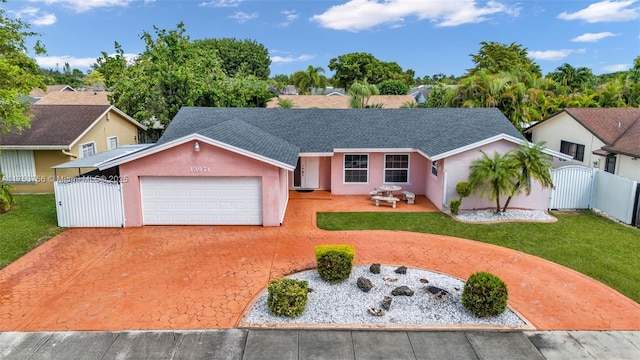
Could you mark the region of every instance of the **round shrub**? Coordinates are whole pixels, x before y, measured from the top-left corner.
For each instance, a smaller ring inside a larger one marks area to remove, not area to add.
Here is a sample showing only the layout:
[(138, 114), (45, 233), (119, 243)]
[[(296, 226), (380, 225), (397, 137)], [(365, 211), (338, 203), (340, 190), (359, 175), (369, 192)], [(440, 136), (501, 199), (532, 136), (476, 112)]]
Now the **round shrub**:
[(343, 252), (337, 251), (329, 251), (317, 257), (317, 270), (320, 277), (326, 281), (333, 283), (341, 282), (349, 278), (352, 269), (353, 257)]
[(453, 215), (457, 215), (459, 211), (459, 208), (461, 204), (461, 200), (459, 199), (451, 199), (450, 202), (450, 210)]
[(407, 86), (400, 80), (386, 80), (379, 83), (377, 86), (381, 95), (406, 95), (409, 90)]
[(467, 197), (471, 194), (472, 190), (472, 189), (469, 183), (465, 181), (462, 181), (456, 184), (456, 191), (459, 197), (462, 198)]
[(307, 281), (284, 278), (279, 278), (271, 281), (268, 286), (268, 292), (267, 305), (273, 314), (280, 316), (282, 315), (292, 317), (297, 317), (301, 315), (306, 308), (308, 295), (308, 285)]
[(462, 304), (464, 308), (478, 317), (485, 317), (496, 316), (503, 313), (506, 309), (508, 296), (507, 287), (503, 281), (495, 275), (485, 272), (478, 272), (471, 275), (464, 286), (462, 297)]

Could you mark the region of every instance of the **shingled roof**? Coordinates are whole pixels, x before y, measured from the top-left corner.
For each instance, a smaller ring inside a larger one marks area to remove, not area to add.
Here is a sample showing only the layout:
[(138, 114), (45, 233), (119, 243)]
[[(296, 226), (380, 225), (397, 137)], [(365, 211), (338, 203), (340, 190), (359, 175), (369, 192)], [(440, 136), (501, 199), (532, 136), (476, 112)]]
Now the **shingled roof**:
[(336, 149), (418, 149), (431, 158), (502, 134), (522, 139), (521, 134), (498, 109), (469, 109), (465, 108), (429, 109), (278, 109), (252, 108), (216, 108), (184, 107), (176, 115), (158, 142), (157, 146), (194, 134), (199, 134), (216, 141), (225, 142), (231, 132), (236, 135), (245, 132), (245, 137), (233, 136), (233, 146), (241, 148), (252, 147), (256, 149), (252, 136), (261, 137), (258, 155), (270, 156), (276, 160), (288, 163), (295, 160), (289, 158), (293, 148), (299, 148), (299, 153), (332, 153)]
[[(0, 148), (14, 147), (29, 148), (57, 148), (65, 149), (72, 145), (82, 134), (111, 109), (118, 110), (110, 105), (31, 105), (33, 116), (30, 122), (30, 128), (24, 129), (21, 133), (14, 129), (10, 132), (0, 137)], [(141, 128), (143, 127), (125, 114), (120, 113)]]
[[(275, 97), (267, 103), (267, 108), (278, 108), (278, 99), (287, 99), (292, 101), (293, 107), (303, 109), (307, 108), (332, 109), (347, 109), (351, 108), (350, 104), (351, 96), (338, 96), (316, 95), (280, 95), (279, 97)], [(415, 98), (410, 95), (372, 95), (367, 103), (372, 104), (382, 104), (384, 108), (391, 109), (398, 108), (407, 103), (416, 103)]]

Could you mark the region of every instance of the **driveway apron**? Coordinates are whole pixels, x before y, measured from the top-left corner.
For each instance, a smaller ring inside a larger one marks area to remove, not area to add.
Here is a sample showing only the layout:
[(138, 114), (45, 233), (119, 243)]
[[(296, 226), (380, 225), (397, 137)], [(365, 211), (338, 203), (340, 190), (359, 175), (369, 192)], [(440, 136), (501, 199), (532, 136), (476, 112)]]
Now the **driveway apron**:
[(640, 305), (605, 285), (579, 273), (543, 259), (512, 250), (479, 242), (444, 236), (393, 231), (326, 231), (316, 228), (315, 213), (321, 211), (436, 211), (435, 207), (422, 196), (416, 197), (416, 205), (399, 204), (397, 209), (375, 206), (363, 196), (333, 196), (323, 192), (305, 197), (292, 193), (283, 227), (223, 226), (155, 226), (119, 229), (70, 229), (35, 249), (0, 272), (0, 331), (180, 329), (222, 329), (236, 327), (256, 296), (263, 292), (270, 279), (315, 267), (313, 247), (320, 244), (351, 244), (356, 247), (356, 265), (367, 265), (374, 262), (419, 268), (445, 273), (464, 280), (475, 271), (490, 271), (505, 280), (509, 289), (509, 305), (539, 330), (640, 330)]

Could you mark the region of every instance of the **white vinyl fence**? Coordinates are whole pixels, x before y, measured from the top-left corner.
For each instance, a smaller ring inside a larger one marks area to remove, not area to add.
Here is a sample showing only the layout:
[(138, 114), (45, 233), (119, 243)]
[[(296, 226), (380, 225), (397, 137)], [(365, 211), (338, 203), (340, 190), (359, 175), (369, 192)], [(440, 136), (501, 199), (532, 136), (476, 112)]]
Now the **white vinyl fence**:
[(597, 209), (627, 224), (635, 224), (634, 213), (635, 201), (639, 187), (637, 182), (633, 180), (588, 167), (571, 165), (552, 170), (552, 177), (554, 185), (549, 201), (549, 209)]
[(123, 203), (121, 186), (119, 182), (92, 177), (80, 177), (64, 181), (55, 181), (54, 186), (58, 224), (62, 227), (123, 227)]

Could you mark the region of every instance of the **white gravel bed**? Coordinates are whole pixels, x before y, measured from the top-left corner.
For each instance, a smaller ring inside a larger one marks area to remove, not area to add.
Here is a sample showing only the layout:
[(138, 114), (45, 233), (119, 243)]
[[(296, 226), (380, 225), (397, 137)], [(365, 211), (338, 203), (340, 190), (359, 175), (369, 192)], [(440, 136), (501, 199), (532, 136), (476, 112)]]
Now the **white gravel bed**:
[[(291, 275), (290, 278), (308, 281), (308, 286), (314, 290), (308, 294), (307, 307), (300, 317), (294, 318), (273, 315), (267, 307), (267, 290), (260, 296), (245, 321), (251, 324), (287, 323), (292, 324), (351, 324), (364, 325), (373, 324), (426, 325), (496, 325), (513, 327), (527, 324), (509, 309), (499, 316), (487, 318), (478, 318), (463, 308), (461, 298), (464, 282), (451, 276), (419, 269), (408, 268), (406, 274), (396, 274), (393, 266), (382, 266), (380, 274), (374, 274), (369, 271), (369, 266), (355, 266), (349, 278), (342, 283), (331, 284), (321, 279), (315, 269)], [(368, 309), (380, 310), (384, 296), (389, 296), (393, 298), (390, 308), (382, 317), (369, 314)], [(391, 296), (392, 289), (405, 284), (415, 292), (413, 296)], [(357, 280), (361, 275), (372, 282), (374, 288), (365, 293), (357, 287)], [(426, 290), (426, 286), (436, 286), (447, 291), (448, 295), (440, 299)], [(382, 280), (385, 276), (398, 281)], [(420, 279), (426, 279), (429, 283), (423, 283)]]
[(554, 221), (557, 219), (544, 211), (538, 210), (522, 210), (514, 209), (504, 212), (496, 213), (495, 210), (461, 210), (456, 216), (459, 220), (473, 222), (496, 222), (519, 221), (534, 221), (547, 222)]

